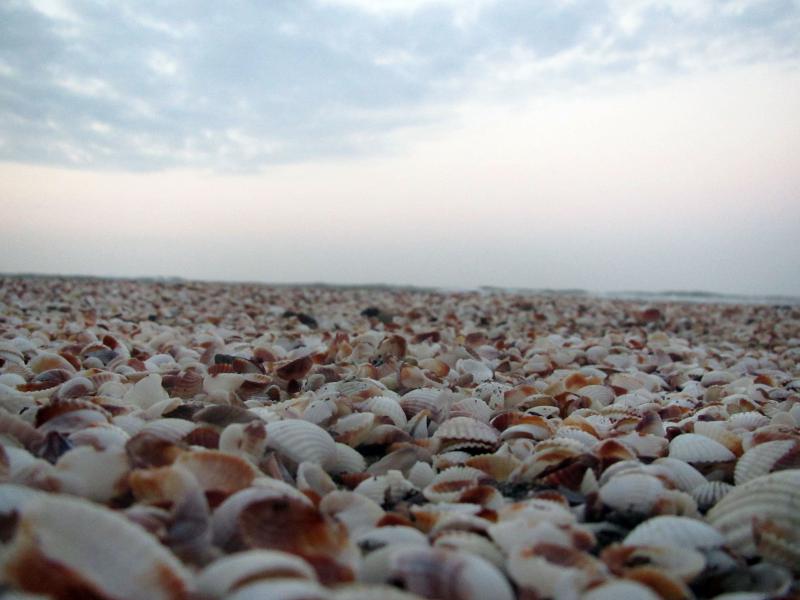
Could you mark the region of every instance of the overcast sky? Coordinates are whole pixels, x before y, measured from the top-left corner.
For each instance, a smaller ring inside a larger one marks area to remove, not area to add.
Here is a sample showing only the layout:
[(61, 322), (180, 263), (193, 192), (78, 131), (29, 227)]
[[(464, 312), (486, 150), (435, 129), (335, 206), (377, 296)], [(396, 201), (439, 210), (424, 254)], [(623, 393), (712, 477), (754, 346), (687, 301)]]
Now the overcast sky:
[(0, 231), (0, 271), (274, 281), (376, 282), (452, 286), (489, 285), (607, 290), (683, 290), (800, 295), (800, 0), (551, 0), (296, 0), (152, 3), (57, 0), (5, 0), (0, 3)]

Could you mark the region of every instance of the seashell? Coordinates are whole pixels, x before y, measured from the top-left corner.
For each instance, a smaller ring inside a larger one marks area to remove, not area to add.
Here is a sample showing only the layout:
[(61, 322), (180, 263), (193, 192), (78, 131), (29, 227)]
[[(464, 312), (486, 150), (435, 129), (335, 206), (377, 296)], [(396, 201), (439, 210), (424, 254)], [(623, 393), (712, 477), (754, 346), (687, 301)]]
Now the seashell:
[(27, 366), (33, 373), (38, 375), (50, 370), (64, 370), (70, 373), (75, 373), (76, 369), (67, 359), (57, 354), (49, 352), (41, 352), (28, 362)]
[(448, 530), (443, 533), (437, 535), (433, 545), (434, 548), (442, 548), (474, 555), (486, 560), (500, 570), (504, 570), (505, 559), (501, 551), (488, 539), (484, 536), (479, 534), (467, 531)]
[(499, 439), (498, 433), (494, 428), (471, 417), (454, 417), (443, 422), (433, 435), (433, 439), (440, 441), (442, 451), (469, 448), (481, 448), (494, 449)]
[(731, 415), (728, 422), (728, 426), (733, 430), (743, 429), (744, 430), (753, 431), (770, 423), (770, 418), (756, 411), (749, 411), (747, 412), (739, 412)]
[(706, 421), (697, 421), (694, 425), (694, 433), (702, 435), (720, 443), (727, 448), (737, 456), (742, 455), (742, 441), (740, 436), (719, 423)]
[(302, 419), (304, 420), (323, 427), (330, 425), (337, 415), (338, 409), (336, 403), (328, 399), (313, 400), (304, 410), (302, 414)]
[(297, 488), (308, 495), (314, 500), (315, 495), (318, 499), (331, 492), (337, 490), (336, 485), (327, 473), (318, 465), (314, 463), (304, 462), (298, 465), (297, 474)]
[(119, 427), (109, 424), (102, 424), (73, 432), (67, 438), (70, 444), (74, 446), (81, 446), (85, 445), (90, 446), (97, 450), (103, 450), (117, 448), (124, 448), (130, 436), (126, 431)]
[(49, 494), (39, 496), (30, 501), (21, 512), (16, 534), (4, 558), (4, 580), (26, 591), (66, 598), (78, 595), (151, 599), (158, 598), (170, 599), (187, 598), (191, 592), (190, 575), (178, 560), (152, 536), (117, 513), (83, 500), (66, 496)]
[(665, 489), (660, 480), (649, 475), (638, 473), (622, 474), (612, 478), (599, 489), (599, 499), (605, 505), (618, 512), (649, 516), (659, 502), (665, 498)]
[(417, 461), (411, 468), (408, 473), (408, 479), (417, 489), (423, 489), (432, 482), (435, 476), (435, 472), (429, 463), (422, 461)]
[(581, 596), (581, 600), (659, 600), (660, 596), (656, 595), (649, 587), (639, 583), (622, 579), (618, 579), (603, 583), (597, 586), (592, 588)]
[(422, 492), (427, 499), (433, 502), (451, 502), (457, 500), (463, 491), (478, 484), (482, 481), (488, 479), (485, 473), (481, 470), (469, 467), (457, 467), (459, 466), (446, 469), (435, 476), (429, 485), (424, 488)]
[(316, 463), (325, 468), (335, 465), (336, 455), (336, 446), (334, 441), (328, 433), (318, 426), (301, 420), (292, 419), (270, 423), (266, 426), (267, 438), (267, 445), (277, 451), (284, 456), (298, 464), (305, 461)]
[(753, 479), (779, 470), (800, 468), (800, 440), (780, 440), (760, 444), (750, 448), (738, 459), (734, 472), (734, 481), (737, 486)]
[(373, 396), (359, 405), (359, 409), (368, 411), (372, 413), (377, 417), (387, 419), (396, 426), (401, 427), (405, 427), (407, 423), (407, 419), (406, 415), (398, 401), (393, 398), (385, 396)]
[(685, 517), (675, 516), (656, 516), (640, 524), (630, 532), (623, 542), (624, 546), (672, 546), (680, 548), (690, 548), (703, 550), (720, 547), (725, 544), (725, 539), (716, 529), (701, 521)]
[(266, 580), (259, 580), (239, 587), (231, 593), (225, 596), (226, 600), (262, 600), (268, 598), (272, 600), (330, 600), (331, 596), (330, 592), (319, 584), (305, 579), (285, 578), (271, 578)]
[(244, 423), (233, 423), (224, 428), (219, 438), (218, 447), (220, 451), (243, 456), (255, 462), (259, 461), (263, 457), (267, 447), (267, 436), (265, 424), (259, 420)]
[(330, 428), (330, 432), (334, 435), (337, 442), (346, 444), (352, 447), (357, 447), (365, 442), (369, 434), (376, 425), (376, 418), (374, 414), (369, 412), (351, 414), (338, 419), (334, 426)]
[(376, 598), (383, 600), (420, 600), (420, 596), (410, 593), (402, 591), (392, 585), (354, 583), (339, 585), (333, 592), (332, 600), (373, 600)]
[(79, 446), (61, 455), (56, 464), (56, 476), (60, 482), (61, 491), (80, 496), (98, 502), (107, 502), (113, 498), (122, 494), (127, 490), (126, 476), (131, 468), (124, 448), (119, 447), (103, 451), (99, 451), (90, 446)]
[(512, 455), (487, 454), (483, 454), (469, 457), (465, 462), (465, 466), (479, 469), (485, 473), (492, 479), (499, 482), (506, 481), (510, 475), (519, 465), (520, 461)]
[(665, 438), (654, 435), (644, 435), (634, 432), (620, 436), (614, 439), (634, 451), (639, 458), (654, 458), (662, 456), (666, 453), (669, 443)]
[(125, 404), (137, 406), (143, 409), (149, 408), (158, 402), (169, 399), (168, 395), (161, 385), (161, 375), (153, 373), (141, 379), (134, 384), (132, 388), (128, 390), (122, 400)]
[(690, 493), (698, 505), (698, 509), (704, 512), (711, 508), (724, 496), (733, 489), (733, 485), (720, 481), (709, 481), (698, 486), (692, 489)]
[(675, 488), (685, 492), (690, 492), (699, 486), (706, 483), (705, 477), (696, 469), (684, 461), (669, 457), (664, 457), (655, 460), (650, 466), (648, 470), (653, 474), (665, 477), (672, 483)]
[(420, 546), (426, 548), (429, 546), (427, 537), (418, 530), (407, 526), (385, 526), (364, 531), (355, 537), (355, 541), (357, 545), (365, 555), (384, 547), (398, 545)]
[(435, 388), (419, 388), (410, 391), (403, 395), (399, 401), (400, 405), (409, 419), (421, 411), (426, 411), (431, 415), (433, 419), (438, 420), (442, 412), (446, 407), (442, 401), (444, 396), (442, 390)]
[(575, 596), (583, 589), (594, 583), (605, 580), (605, 567), (601, 562), (584, 552), (572, 548), (550, 543), (543, 542), (535, 544), (522, 544), (511, 551), (506, 564), (510, 577), (522, 589), (529, 590), (540, 597)]
[(707, 521), (723, 534), (729, 545), (746, 557), (760, 556), (767, 560), (796, 571), (800, 562), (800, 541), (797, 536), (800, 529), (800, 498), (796, 492), (800, 483), (800, 470), (786, 470), (758, 477), (736, 486), (717, 503), (707, 514)]
[(707, 388), (716, 385), (724, 385), (732, 382), (735, 378), (735, 374), (725, 371), (710, 371), (703, 375), (700, 381), (701, 385)]
[(194, 475), (201, 488), (206, 492), (226, 496), (248, 487), (259, 474), (251, 463), (235, 455), (215, 450), (196, 450), (180, 454), (173, 464), (185, 469)]
[(684, 461), (690, 463), (702, 464), (703, 463), (720, 463), (735, 460), (736, 456), (733, 452), (718, 442), (704, 436), (696, 434), (682, 434), (672, 439), (669, 446), (669, 457)]
[(644, 566), (654, 567), (685, 582), (691, 582), (703, 571), (706, 565), (706, 561), (703, 554), (692, 548), (685, 548), (669, 545), (639, 546), (613, 544), (605, 548), (601, 554), (601, 558), (614, 574), (622, 576), (626, 573)]
[(365, 471), (366, 467), (366, 462), (363, 456), (359, 452), (347, 445), (337, 442), (335, 445), (335, 460), (328, 468), (329, 473), (333, 475), (339, 475), (349, 473), (360, 473)]
[(472, 359), (460, 359), (456, 361), (455, 367), (458, 372), (462, 374), (467, 374), (471, 376), (471, 381), (474, 383), (479, 383), (493, 379), (493, 371), (480, 361)]
[(387, 454), (381, 459), (373, 463), (366, 471), (372, 475), (379, 475), (387, 473), (390, 470), (398, 470), (407, 473), (411, 467), (421, 460), (430, 460), (430, 453), (425, 449), (415, 445), (404, 445), (396, 450)]
[(492, 410), (484, 401), (479, 398), (474, 397), (459, 399), (450, 406), (449, 417), (463, 416), (473, 418), (484, 423), (488, 423), (492, 415)]
[(198, 592), (211, 598), (222, 598), (236, 590), (255, 581), (278, 578), (283, 579), (292, 578), (316, 581), (316, 574), (311, 566), (300, 557), (283, 552), (271, 550), (250, 550), (222, 557), (206, 567), (196, 578), (196, 587)]
[(349, 533), (350, 537), (354, 538), (361, 533), (368, 530), (372, 530), (386, 513), (377, 503), (363, 495), (354, 492), (337, 490), (329, 493), (323, 497), (319, 504), (319, 509), (321, 513), (345, 525)]
[(405, 479), (400, 471), (389, 471), (387, 474), (375, 477), (371, 477), (361, 482), (353, 491), (356, 493), (364, 495), (380, 505), (393, 504), (418, 490), (409, 481)]
[(427, 548), (405, 545), (384, 547), (371, 553), (365, 559), (361, 577), (365, 582), (378, 583), (391, 581), (409, 592), (427, 597), (439, 597), (466, 600), (489, 598), (497, 600), (510, 600), (514, 598), (514, 593), (506, 578), (489, 562), (479, 557), (465, 553), (452, 552), (439, 548)]

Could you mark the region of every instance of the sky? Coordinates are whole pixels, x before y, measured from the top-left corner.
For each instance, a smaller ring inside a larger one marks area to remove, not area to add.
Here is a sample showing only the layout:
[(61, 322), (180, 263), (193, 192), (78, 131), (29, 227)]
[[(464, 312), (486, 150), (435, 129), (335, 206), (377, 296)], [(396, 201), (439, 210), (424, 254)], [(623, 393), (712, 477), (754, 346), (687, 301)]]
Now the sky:
[(127, 2), (60, 0), (3, 0), (0, 9), (0, 272), (19, 272), (286, 282), (381, 283), (452, 287), (493, 286), (611, 290), (702, 290), (726, 293), (800, 295), (800, 0), (319, 0)]

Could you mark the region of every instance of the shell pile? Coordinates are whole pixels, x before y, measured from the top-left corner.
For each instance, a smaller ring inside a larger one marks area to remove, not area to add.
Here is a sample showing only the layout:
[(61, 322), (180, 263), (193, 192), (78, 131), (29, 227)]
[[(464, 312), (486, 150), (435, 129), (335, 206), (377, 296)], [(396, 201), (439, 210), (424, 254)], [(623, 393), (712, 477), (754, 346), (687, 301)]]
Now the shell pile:
[(0, 298), (0, 568), (11, 597), (314, 599), (708, 598), (735, 599), (790, 597), (800, 592), (800, 306), (653, 304), (575, 296), (378, 289), (298, 288), (184, 282), (4, 278)]

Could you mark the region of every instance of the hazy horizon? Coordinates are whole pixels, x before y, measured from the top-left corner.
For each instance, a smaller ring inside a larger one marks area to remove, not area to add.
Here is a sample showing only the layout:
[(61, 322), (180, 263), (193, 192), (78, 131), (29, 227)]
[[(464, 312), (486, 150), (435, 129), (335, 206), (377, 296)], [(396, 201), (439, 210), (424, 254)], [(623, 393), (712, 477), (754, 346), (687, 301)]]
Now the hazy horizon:
[(229, 6), (178, 2), (158, 9), (125, 2), (111, 6), (66, 0), (16, 0), (0, 6), (0, 234), (4, 243), (0, 272), (265, 282), (382, 283), (394, 285), (660, 291), (683, 290), (735, 294), (800, 296), (800, 15), (800, 2), (771, 0), (596, 2), (563, 0), (535, 7), (526, 2), (482, 0), (326, 0)]

